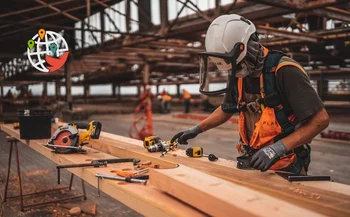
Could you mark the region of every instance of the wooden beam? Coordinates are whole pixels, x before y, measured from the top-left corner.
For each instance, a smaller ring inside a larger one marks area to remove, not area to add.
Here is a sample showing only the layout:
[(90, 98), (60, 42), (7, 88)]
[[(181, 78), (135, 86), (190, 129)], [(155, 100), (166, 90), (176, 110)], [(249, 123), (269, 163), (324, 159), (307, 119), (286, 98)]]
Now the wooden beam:
[[(311, 187), (303, 183), (290, 183), (275, 174), (271, 171), (263, 173), (259, 171), (243, 171), (235, 168), (235, 162), (225, 160), (221, 159), (217, 162), (208, 162), (208, 160), (203, 158), (195, 159), (186, 157), (184, 150), (180, 150), (167, 154), (164, 158), (159, 158), (160, 153), (150, 153), (146, 151), (143, 146), (142, 141), (104, 132), (102, 132), (98, 141), (91, 141), (87, 146), (109, 153), (118, 157), (127, 157), (133, 156), (145, 160), (149, 160), (155, 163), (167, 162), (170, 165), (175, 163), (187, 166), (216, 177), (262, 192), (274, 197), (322, 214), (330, 216), (347, 217), (350, 215), (350, 210), (346, 208), (350, 201), (350, 186), (338, 183), (322, 182), (324, 187), (332, 185), (331, 188), (315, 186)], [(342, 193), (337, 192), (332, 189), (342, 189)], [(177, 155), (174, 158), (173, 154)]]
[(297, 216), (301, 213), (306, 216), (323, 216), (323, 215), (298, 207), (277, 199), (247, 188), (204, 173), (185, 166), (179, 166), (181, 167), (171, 170), (166, 170), (158, 171), (154, 170), (150, 171), (150, 183), (156, 187), (192, 206), (212, 216), (228, 217), (235, 216), (264, 217)]
[[(101, 180), (100, 186), (100, 190), (115, 199), (123, 203), (137, 212), (145, 216), (164, 217), (177, 216), (187, 217), (185, 216), (204, 217), (206, 215), (185, 204), (148, 184), (146, 186), (137, 184), (125, 184), (121, 182), (110, 180)], [(90, 148), (86, 147), (83, 149), (87, 150), (87, 154), (56, 154), (50, 149), (42, 145), (48, 141), (46, 140), (32, 140), (28, 141), (22, 140), (20, 138), (19, 130), (14, 130), (12, 124), (1, 124), (0, 129), (6, 133), (12, 136), (57, 164), (71, 164), (86, 163), (88, 159), (110, 159), (116, 157), (109, 154), (102, 153)], [(93, 186), (97, 188), (97, 179), (94, 174), (99, 173), (112, 175), (111, 170), (126, 168), (132, 168), (132, 165), (124, 163), (122, 164), (112, 164), (102, 168), (73, 168), (68, 170), (77, 176), (83, 179)], [(128, 155), (128, 158), (137, 156)], [(51, 178), (55, 181), (55, 176)], [(177, 165), (171, 164), (173, 166)]]

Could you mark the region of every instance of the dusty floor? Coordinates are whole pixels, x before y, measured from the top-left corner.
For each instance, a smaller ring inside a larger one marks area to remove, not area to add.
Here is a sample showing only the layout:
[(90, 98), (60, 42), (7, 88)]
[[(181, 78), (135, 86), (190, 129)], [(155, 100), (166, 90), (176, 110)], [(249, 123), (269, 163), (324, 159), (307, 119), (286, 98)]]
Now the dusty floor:
[[(331, 140), (325, 140), (318, 137), (311, 143), (312, 151), (312, 161), (309, 173), (312, 175), (330, 175), (334, 181), (343, 183), (350, 184), (350, 142), (346, 142)], [(19, 144), (21, 167), (25, 192), (35, 189), (40, 190), (53, 188), (57, 186), (55, 164), (23, 144)], [(235, 143), (238, 139), (237, 124), (225, 123), (224, 125), (205, 133), (190, 141), (190, 146), (200, 146), (204, 148), (204, 152), (216, 154), (218, 157), (235, 160), (237, 153), (235, 149)], [(102, 193), (101, 198), (97, 197), (96, 189), (88, 184), (86, 184), (87, 195), (89, 199), (97, 203), (98, 216), (142, 216), (107, 195)], [(174, 118), (171, 114), (164, 115), (158, 114), (154, 114), (154, 134), (159, 136), (165, 140), (170, 139), (175, 133), (193, 126), (198, 122), (197, 120)], [(43, 216), (68, 216), (68, 211), (62, 208), (57, 204), (49, 205), (35, 209), (30, 209), (23, 213), (19, 212), (19, 203), (13, 200), (5, 204), (5, 217), (20, 216), (32, 217)], [(114, 133), (119, 135), (128, 136), (129, 130), (133, 119), (133, 115), (93, 115), (88, 120), (99, 120), (103, 125), (103, 131)], [(8, 148), (5, 139), (5, 134), (0, 131), (0, 181), (1, 195), (3, 195), (4, 182), (5, 178), (8, 156)], [(331, 115), (332, 122), (328, 129), (340, 130), (350, 132), (350, 117), (345, 116)], [(77, 177), (74, 187), (74, 191), (68, 194), (81, 194), (80, 181)], [(63, 184), (68, 185), (69, 173), (65, 171), (62, 174)], [(61, 194), (44, 195), (44, 199), (68, 195), (60, 193)], [(10, 187), (16, 187), (16, 177), (12, 176), (10, 183)], [(13, 160), (12, 171), (15, 176), (15, 163)], [(12, 190), (9, 195), (16, 194), (16, 191)], [(185, 150), (188, 146), (181, 146)]]
[[(18, 142), (19, 154), (21, 165), (22, 188), (24, 193), (30, 193), (34, 191), (39, 191), (46, 190), (58, 187), (57, 182), (56, 165), (50, 160), (25, 145)], [(130, 209), (118, 201), (110, 197), (102, 192), (100, 197), (97, 196), (97, 189), (85, 182), (85, 186), (88, 199), (97, 203), (97, 217), (112, 217), (116, 216), (127, 217), (125, 216), (132, 217), (141, 216), (141, 215)], [(20, 212), (19, 200), (15, 199), (12, 199), (4, 204), (4, 217), (14, 217), (18, 216), (31, 217), (68, 217), (68, 210), (61, 207), (57, 204), (53, 204), (36, 207), (32, 209), (28, 208), (24, 213)], [(30, 197), (23, 202), (27, 204), (35, 202), (46, 201), (63, 197), (78, 195), (82, 195), (81, 180), (75, 176), (73, 184), (73, 191), (70, 192), (64, 191), (41, 195), (37, 197)], [(5, 141), (6, 134), (0, 131), (0, 194), (2, 199), (4, 194), (3, 191), (5, 184), (7, 163), (8, 161), (8, 146), (6, 140)], [(18, 180), (17, 175), (16, 164), (13, 154), (10, 180), (9, 185), (8, 196), (18, 195)], [(67, 186), (69, 182), (70, 174), (67, 170), (62, 170), (61, 179), (62, 179), (61, 186)], [(80, 215), (88, 217), (89, 215), (84, 214)]]

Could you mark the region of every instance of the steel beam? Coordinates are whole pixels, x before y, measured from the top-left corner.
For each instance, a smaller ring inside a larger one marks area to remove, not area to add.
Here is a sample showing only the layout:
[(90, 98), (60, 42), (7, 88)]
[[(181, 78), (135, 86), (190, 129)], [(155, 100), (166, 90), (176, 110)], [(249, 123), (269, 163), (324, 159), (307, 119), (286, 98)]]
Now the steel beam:
[(309, 34), (303, 33), (298, 33), (290, 32), (285, 30), (281, 30), (276, 28), (259, 25), (258, 27), (257, 25), (257, 32), (261, 34), (267, 34), (281, 37), (286, 38), (299, 40), (306, 41), (314, 43), (317, 43), (318, 41), (321, 37), (318, 36), (310, 33)]
[[(103, 2), (107, 2), (103, 0), (95, 0), (95, 2), (105, 7), (106, 8), (108, 8), (117, 13), (125, 17), (126, 17), (126, 14), (122, 13), (121, 12), (117, 10), (112, 7), (109, 7), (109, 5)], [(135, 23), (140, 23), (140, 22), (131, 18), (130, 17), (130, 21), (137, 22)], [(138, 24), (141, 25), (145, 25), (143, 24)]]
[(316, 9), (312, 10), (312, 13), (317, 15), (320, 16), (324, 16), (328, 18), (342, 21), (350, 23), (350, 12), (345, 10), (333, 7), (327, 7), (324, 9)]
[(166, 31), (170, 31), (172, 28), (177, 22), (179, 18), (179, 16), (182, 12), (183, 10), (186, 6), (189, 1), (190, 0), (187, 0), (183, 3), (181, 4), (183, 4), (180, 10), (179, 12), (178, 10), (178, 12), (175, 19), (174, 18), (173, 23), (172, 21), (168, 27), (168, 30)]
[[(91, 26), (90, 24), (85, 22), (84, 20), (80, 20), (80, 19), (66, 12), (61, 10), (54, 6), (50, 5), (45, 2), (44, 2), (41, 0), (34, 0), (37, 2), (57, 12), (70, 19), (79, 22), (77, 21), (81, 21), (81, 23), (87, 25), (88, 27), (88, 31)], [(100, 44), (99, 43), (96, 37), (93, 33), (94, 32), (90, 32), (92, 36), (96, 43), (96, 44)], [(88, 4), (87, 3), (87, 8), (91, 6), (90, 5), (89, 0), (87, 0)], [(86, 10), (89, 12), (89, 9)]]
[[(23, 13), (30, 12), (32, 11), (41, 9), (47, 7), (45, 6), (37, 6), (35, 7), (29, 8), (17, 11), (12, 11), (7, 13), (1, 14), (0, 13), (0, 18), (2, 18), (13, 15), (19, 15)], [(52, 2), (54, 3), (50, 3), (48, 4), (52, 6), (62, 4), (74, 1), (76, 0), (60, 0), (62, 1)]]

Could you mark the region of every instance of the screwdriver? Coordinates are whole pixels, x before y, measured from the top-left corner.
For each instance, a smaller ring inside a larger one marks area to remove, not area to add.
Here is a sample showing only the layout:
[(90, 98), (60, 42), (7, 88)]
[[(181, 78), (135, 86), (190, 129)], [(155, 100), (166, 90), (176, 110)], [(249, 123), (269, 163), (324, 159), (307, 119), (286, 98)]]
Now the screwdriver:
[(119, 176), (123, 177), (127, 177), (131, 178), (137, 176), (148, 172), (149, 170), (149, 168), (144, 168), (146, 169), (142, 169), (134, 172), (135, 171), (128, 171), (116, 170), (116, 174)]

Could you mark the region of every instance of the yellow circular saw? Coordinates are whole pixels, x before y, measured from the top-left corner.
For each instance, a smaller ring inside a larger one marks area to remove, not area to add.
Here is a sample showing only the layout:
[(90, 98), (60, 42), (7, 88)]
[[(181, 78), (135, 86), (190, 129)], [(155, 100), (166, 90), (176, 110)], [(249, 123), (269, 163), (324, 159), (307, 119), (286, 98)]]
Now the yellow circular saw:
[[(45, 145), (55, 150), (55, 152), (63, 154), (78, 152), (86, 152), (81, 148), (86, 144), (88, 144), (89, 139), (98, 139), (102, 128), (102, 124), (96, 121), (92, 121), (88, 124), (84, 123), (73, 123), (58, 127), (58, 128), (54, 133), (49, 142)], [(80, 134), (78, 129), (86, 129), (86, 131)]]

